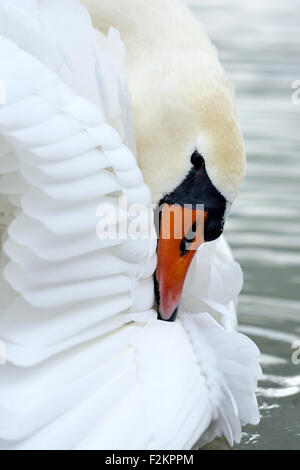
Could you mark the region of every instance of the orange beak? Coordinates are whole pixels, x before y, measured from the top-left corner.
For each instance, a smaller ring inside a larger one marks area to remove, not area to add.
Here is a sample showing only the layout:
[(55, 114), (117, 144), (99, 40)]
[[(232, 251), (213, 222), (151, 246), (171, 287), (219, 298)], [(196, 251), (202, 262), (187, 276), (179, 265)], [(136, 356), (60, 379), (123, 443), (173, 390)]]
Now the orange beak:
[(160, 238), (158, 244), (158, 261), (156, 273), (156, 292), (159, 315), (162, 320), (169, 321), (175, 320), (182, 293), (185, 280), (189, 267), (196, 252), (199, 247), (204, 241), (204, 224), (208, 214), (205, 211), (187, 208), (177, 205), (171, 205), (165, 204), (160, 215)]

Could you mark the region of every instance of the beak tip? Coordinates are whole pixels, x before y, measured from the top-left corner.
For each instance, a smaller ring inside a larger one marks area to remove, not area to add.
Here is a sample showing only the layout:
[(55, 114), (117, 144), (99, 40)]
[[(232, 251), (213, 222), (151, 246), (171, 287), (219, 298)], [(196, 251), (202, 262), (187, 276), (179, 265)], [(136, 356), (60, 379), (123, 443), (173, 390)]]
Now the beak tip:
[(173, 312), (170, 316), (168, 315), (161, 314), (160, 310), (158, 308), (158, 316), (159, 320), (161, 320), (167, 322), (175, 322), (175, 321), (177, 317), (178, 311), (178, 307), (176, 307)]

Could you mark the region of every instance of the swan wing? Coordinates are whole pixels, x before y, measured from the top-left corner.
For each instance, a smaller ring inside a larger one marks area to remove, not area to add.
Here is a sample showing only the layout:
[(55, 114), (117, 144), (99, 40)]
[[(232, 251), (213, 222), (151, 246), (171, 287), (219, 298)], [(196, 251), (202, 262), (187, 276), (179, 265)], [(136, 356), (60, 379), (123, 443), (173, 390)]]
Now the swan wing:
[[(113, 410), (114, 405), (136, 384), (135, 364), (130, 346), (131, 337), (141, 324), (154, 316), (152, 274), (155, 267), (155, 240), (137, 241), (97, 238), (96, 231), (101, 209), (107, 206), (115, 210), (116, 218), (110, 224), (112, 229), (127, 217), (119, 208), (119, 196), (144, 205), (150, 210), (150, 193), (144, 183), (133, 151), (127, 147), (132, 141), (126, 88), (120, 70), (124, 49), (116, 32), (112, 31), (107, 39), (95, 33), (86, 10), (76, 1), (39, 1), (37, 6), (31, 1), (0, 1), (0, 38), (1, 78), (6, 86), (5, 102), (0, 109), (1, 157), (1, 176), (0, 189), (3, 199), (12, 205), (13, 219), (5, 230), (1, 263), (1, 306), (0, 323), (1, 339), (5, 342), (6, 364), (1, 370), (0, 409), (1, 417), (0, 434), (4, 447), (20, 442), (71, 410), (77, 415), (76, 408), (95, 394), (99, 397), (106, 390), (101, 407), (103, 413)], [(32, 446), (58, 446), (58, 437), (46, 444), (42, 437), (36, 437)], [(77, 438), (71, 432), (66, 448), (77, 444)]]

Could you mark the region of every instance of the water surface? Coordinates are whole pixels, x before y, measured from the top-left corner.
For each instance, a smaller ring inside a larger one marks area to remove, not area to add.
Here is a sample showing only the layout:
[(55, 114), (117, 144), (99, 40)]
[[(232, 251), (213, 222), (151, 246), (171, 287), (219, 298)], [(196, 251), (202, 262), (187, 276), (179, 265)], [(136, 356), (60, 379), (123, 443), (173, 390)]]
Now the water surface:
[[(300, 338), (300, 141), (300, 106), (292, 103), (292, 82), (300, 79), (300, 0), (252, 0), (248, 2), (233, 0), (188, 0), (195, 13), (201, 20), (219, 51), (220, 59), (236, 85), (238, 111), (246, 142), (248, 168), (246, 180), (227, 227), (227, 237), (245, 273), (245, 284), (239, 307), (240, 329), (251, 337), (258, 345), (262, 353), (263, 379), (259, 385), (258, 398), (262, 419), (259, 426), (245, 428), (242, 443), (235, 447), (241, 449), (300, 449), (300, 366), (292, 363), (292, 343)], [(226, 448), (224, 441), (218, 441), (208, 447), (213, 449)]]

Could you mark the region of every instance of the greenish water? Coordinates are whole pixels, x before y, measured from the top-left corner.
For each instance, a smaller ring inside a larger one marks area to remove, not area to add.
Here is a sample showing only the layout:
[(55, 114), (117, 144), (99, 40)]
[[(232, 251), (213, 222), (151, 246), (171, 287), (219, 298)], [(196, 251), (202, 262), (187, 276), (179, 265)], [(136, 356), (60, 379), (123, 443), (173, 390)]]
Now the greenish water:
[[(227, 237), (245, 273), (245, 284), (239, 307), (240, 329), (251, 337), (258, 345), (262, 353), (263, 380), (259, 384), (258, 397), (262, 419), (258, 427), (246, 427), (242, 442), (236, 449), (300, 449), (300, 366), (292, 363), (292, 343), (300, 338), (300, 134), (300, 105), (292, 104), (292, 82), (300, 79), (300, 0), (254, 0), (247, 2), (232, 0), (188, 0), (195, 13), (201, 20), (219, 51), (220, 59), (236, 85), (238, 110), (246, 142), (248, 161), (247, 177), (240, 197), (234, 207), (230, 221), (227, 226)], [(210, 449), (228, 448), (222, 440), (209, 445)]]

